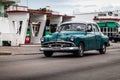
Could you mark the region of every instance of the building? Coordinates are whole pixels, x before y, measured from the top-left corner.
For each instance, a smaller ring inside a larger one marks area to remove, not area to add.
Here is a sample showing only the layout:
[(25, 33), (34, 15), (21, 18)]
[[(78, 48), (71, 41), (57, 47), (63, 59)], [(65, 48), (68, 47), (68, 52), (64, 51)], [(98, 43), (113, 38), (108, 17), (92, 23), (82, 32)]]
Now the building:
[(90, 21), (95, 21), (99, 26), (101, 30), (104, 34), (109, 36), (110, 37), (119, 32), (120, 32), (120, 24), (119, 26), (120, 22), (120, 15), (119, 11), (107, 11), (103, 12), (99, 12), (87, 13), (78, 14), (74, 14), (75, 18), (75, 20), (82, 20), (87, 21), (85, 20)]
[[(2, 17), (0, 25), (1, 24), (3, 25), (1, 26), (4, 26), (3, 30), (0, 31), (1, 33), (0, 43), (1, 43), (0, 45), (2, 46), (6, 40), (11, 46), (19, 46), (21, 44), (40, 44), (40, 38), (44, 35), (45, 35), (55, 32), (56, 26), (58, 26), (63, 22), (73, 20), (71, 19), (75, 17), (74, 16), (62, 15), (60, 13), (52, 11), (48, 5), (47, 8), (32, 10), (34, 9), (29, 9), (27, 8), (29, 7), (25, 6), (11, 5), (13, 6), (9, 6), (6, 11), (7, 15), (6, 19), (4, 16), (4, 18)], [(2, 24), (2, 23), (6, 23), (4, 24)]]
[[(10, 43), (12, 42), (8, 40), (8, 39), (12, 38), (14, 36), (14, 34), (10, 31), (9, 22), (8, 17), (7, 19), (8, 16), (6, 12), (7, 8), (12, 5), (20, 1), (18, 0), (0, 0), (0, 45), (4, 45), (2, 44), (6, 42), (6, 41), (7, 39), (8, 41)], [(10, 34), (9, 38), (8, 36), (7, 38), (8, 34)], [(13, 43), (14, 45), (14, 42)], [(6, 43), (6, 44), (7, 44), (8, 43)], [(13, 36), (12, 36), (12, 35), (13, 35)]]
[(0, 16), (4, 17), (5, 15), (6, 17), (6, 9), (11, 5), (19, 2), (21, 0), (0, 0)]

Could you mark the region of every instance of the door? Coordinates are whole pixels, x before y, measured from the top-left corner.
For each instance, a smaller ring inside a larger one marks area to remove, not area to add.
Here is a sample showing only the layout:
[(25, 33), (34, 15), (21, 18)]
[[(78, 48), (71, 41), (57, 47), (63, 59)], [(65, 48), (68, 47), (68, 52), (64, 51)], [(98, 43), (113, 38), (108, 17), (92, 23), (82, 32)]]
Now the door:
[(88, 24), (87, 27), (88, 28), (89, 28), (87, 31), (86, 37), (87, 37), (88, 50), (92, 50), (96, 49), (96, 39), (95, 34), (93, 29), (92, 24)]
[(93, 29), (95, 34), (96, 44), (96, 48), (99, 49), (100, 49), (101, 37), (100, 31), (99, 27), (95, 24), (93, 24)]

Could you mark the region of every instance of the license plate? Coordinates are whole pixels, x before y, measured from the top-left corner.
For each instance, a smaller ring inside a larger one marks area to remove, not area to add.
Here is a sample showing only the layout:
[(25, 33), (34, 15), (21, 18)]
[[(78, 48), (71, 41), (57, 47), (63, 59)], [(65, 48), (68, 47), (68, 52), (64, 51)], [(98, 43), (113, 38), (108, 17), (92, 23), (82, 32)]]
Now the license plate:
[(52, 47), (55, 49), (60, 49), (60, 47)]

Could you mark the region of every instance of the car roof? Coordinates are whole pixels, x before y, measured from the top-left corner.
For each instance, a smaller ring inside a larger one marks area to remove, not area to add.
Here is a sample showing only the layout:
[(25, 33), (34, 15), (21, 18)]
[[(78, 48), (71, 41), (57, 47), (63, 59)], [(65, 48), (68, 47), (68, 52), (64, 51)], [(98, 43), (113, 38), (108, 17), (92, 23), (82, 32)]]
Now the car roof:
[(64, 22), (61, 24), (65, 24), (74, 23), (78, 23), (91, 24), (97, 24), (95, 22), (89, 21), (66, 21), (68, 22)]

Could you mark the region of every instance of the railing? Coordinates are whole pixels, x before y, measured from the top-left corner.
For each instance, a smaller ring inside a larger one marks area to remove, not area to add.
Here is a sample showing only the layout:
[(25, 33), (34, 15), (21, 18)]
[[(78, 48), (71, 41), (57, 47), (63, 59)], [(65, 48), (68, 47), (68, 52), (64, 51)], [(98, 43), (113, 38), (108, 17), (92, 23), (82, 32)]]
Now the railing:
[(27, 11), (28, 9), (28, 7), (24, 6), (13, 5), (11, 6), (6, 10), (9, 11)]
[(0, 21), (4, 21), (5, 19), (5, 21), (9, 19), (5, 17), (0, 17)]

